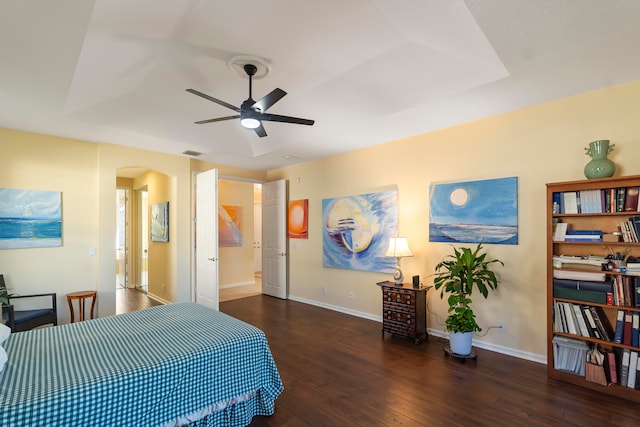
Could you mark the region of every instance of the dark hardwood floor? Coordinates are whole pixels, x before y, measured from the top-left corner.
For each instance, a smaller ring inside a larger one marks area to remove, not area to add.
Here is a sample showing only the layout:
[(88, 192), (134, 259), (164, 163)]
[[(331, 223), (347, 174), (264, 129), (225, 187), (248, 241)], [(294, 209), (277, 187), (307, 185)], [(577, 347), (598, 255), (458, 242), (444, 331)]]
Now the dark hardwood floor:
[(547, 378), (544, 365), (477, 348), (478, 359), (462, 362), (444, 355), (445, 340), (433, 336), (419, 346), (408, 340), (387, 335), (381, 338), (381, 325), (376, 322), (293, 301), (288, 301), (260, 295), (220, 303), (220, 311), (250, 323), (265, 331), (285, 388), (276, 402), (275, 415), (268, 417), (256, 417), (250, 426), (574, 426), (640, 426), (640, 405), (600, 394), (589, 390)]
[(285, 388), (276, 403), (276, 412), (272, 417), (257, 417), (250, 426), (547, 426), (551, 425), (608, 426), (640, 426), (640, 406), (547, 378), (544, 365), (477, 348), (478, 359), (464, 362), (444, 355), (445, 340), (430, 336), (428, 342), (416, 345), (411, 341), (387, 335), (382, 339), (380, 323), (292, 301), (284, 301), (264, 295), (220, 303), (220, 310), (265, 330)]
[(133, 288), (118, 288), (116, 291), (116, 314), (118, 314), (140, 310), (154, 306), (161, 305), (161, 303), (155, 300), (150, 298), (144, 293)]

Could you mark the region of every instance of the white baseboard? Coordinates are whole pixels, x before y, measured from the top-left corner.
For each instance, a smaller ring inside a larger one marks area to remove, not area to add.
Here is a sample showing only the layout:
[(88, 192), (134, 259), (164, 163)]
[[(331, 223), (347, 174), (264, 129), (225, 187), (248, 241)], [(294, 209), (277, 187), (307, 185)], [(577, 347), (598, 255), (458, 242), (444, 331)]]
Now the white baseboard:
[(234, 283), (230, 284), (221, 285), (220, 284), (219, 289), (225, 289), (237, 287), (254, 285), (256, 284), (255, 279), (254, 281), (250, 281)]
[[(480, 341), (474, 338), (473, 342), (473, 346), (476, 347), (519, 358), (547, 365), (547, 360), (546, 356), (528, 352), (524, 352), (519, 350), (482, 341)], [(441, 330), (427, 328), (430, 335), (437, 336), (445, 339), (449, 339), (449, 334)]]
[(165, 305), (168, 304), (172, 303), (171, 302), (160, 297), (151, 293), (147, 293), (147, 296), (152, 299)]
[(354, 310), (347, 309), (343, 307), (337, 306), (316, 301), (289, 295), (289, 299), (307, 304), (316, 306), (351, 315), (375, 321), (382, 322), (381, 316), (377, 316), (367, 313)]
[[(515, 357), (543, 364), (547, 364), (547, 360), (546, 356), (528, 352), (524, 352), (513, 348), (497, 345), (481, 341), (474, 339), (473, 344), (476, 347)], [(370, 320), (376, 321), (382, 324), (382, 317), (363, 312), (348, 309), (338, 306), (294, 296), (289, 294), (289, 299), (307, 304), (316, 306)], [(428, 328), (428, 333), (448, 340), (448, 333), (440, 330), (432, 329)]]

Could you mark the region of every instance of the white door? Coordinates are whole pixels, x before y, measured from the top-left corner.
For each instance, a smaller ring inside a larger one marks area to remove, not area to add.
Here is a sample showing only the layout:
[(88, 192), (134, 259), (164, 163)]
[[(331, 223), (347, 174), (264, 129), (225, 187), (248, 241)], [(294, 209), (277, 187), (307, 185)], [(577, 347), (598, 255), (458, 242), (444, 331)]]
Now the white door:
[(262, 274), (262, 207), (261, 203), (254, 203), (254, 245), (253, 243), (254, 251), (254, 270), (256, 274)]
[(263, 262), (262, 293), (284, 299), (288, 298), (287, 279), (287, 246), (286, 207), (286, 180), (280, 180), (263, 184), (262, 195), (262, 210), (263, 214), (262, 229), (262, 244)]
[(196, 280), (195, 287), (196, 302), (216, 310), (219, 310), (218, 285), (219, 272), (218, 257), (218, 207), (217, 194), (218, 176), (217, 169), (206, 171), (196, 175), (196, 195), (195, 248)]

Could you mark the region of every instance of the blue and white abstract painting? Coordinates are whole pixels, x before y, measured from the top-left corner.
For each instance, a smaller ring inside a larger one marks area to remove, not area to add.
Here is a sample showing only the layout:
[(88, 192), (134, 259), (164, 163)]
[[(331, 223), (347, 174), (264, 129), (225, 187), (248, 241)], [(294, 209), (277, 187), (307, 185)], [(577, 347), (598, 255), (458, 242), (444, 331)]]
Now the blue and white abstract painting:
[(430, 185), (430, 200), (429, 241), (436, 242), (482, 243), (503, 244), (518, 244), (517, 177), (451, 183), (434, 183)]
[(32, 248), (43, 247), (60, 247), (62, 243), (61, 192), (49, 191), (27, 190), (0, 188), (0, 249)]
[(384, 256), (391, 237), (397, 237), (398, 223), (398, 197), (397, 190), (346, 197), (323, 199), (322, 206), (323, 230), (323, 267), (387, 273), (393, 273), (397, 259)]

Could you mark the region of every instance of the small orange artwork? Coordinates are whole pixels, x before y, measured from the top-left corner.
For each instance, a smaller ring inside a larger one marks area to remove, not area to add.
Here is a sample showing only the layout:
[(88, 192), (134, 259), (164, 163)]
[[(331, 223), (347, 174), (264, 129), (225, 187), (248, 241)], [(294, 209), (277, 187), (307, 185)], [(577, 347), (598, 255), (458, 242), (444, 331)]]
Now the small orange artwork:
[(288, 237), (291, 238), (308, 239), (308, 199), (290, 201), (288, 212)]

